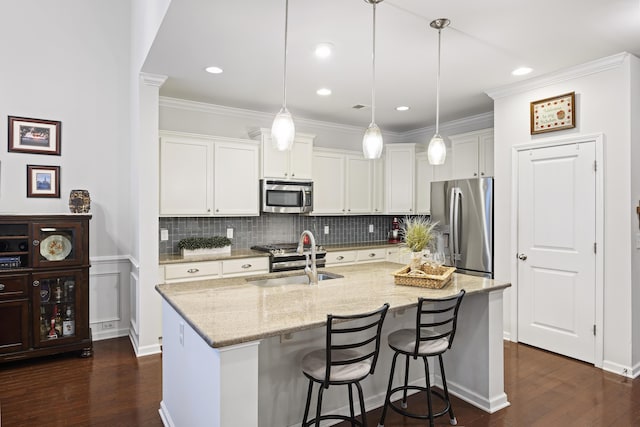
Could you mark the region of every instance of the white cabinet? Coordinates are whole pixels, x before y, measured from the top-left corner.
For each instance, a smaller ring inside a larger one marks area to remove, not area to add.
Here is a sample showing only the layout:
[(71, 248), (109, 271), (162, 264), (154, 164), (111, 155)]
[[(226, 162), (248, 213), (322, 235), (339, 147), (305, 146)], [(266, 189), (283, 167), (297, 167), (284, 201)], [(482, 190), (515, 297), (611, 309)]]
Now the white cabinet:
[(345, 213), (344, 201), (345, 199), (345, 157), (343, 154), (322, 150), (314, 150), (313, 157), (313, 173), (314, 189), (314, 205), (313, 214), (341, 214)]
[(415, 144), (403, 144), (390, 144), (386, 145), (385, 166), (385, 180), (386, 184), (385, 189), (385, 206), (387, 214), (414, 214), (415, 168)]
[(409, 251), (404, 248), (397, 247), (387, 248), (386, 257), (386, 261), (393, 262), (401, 264), (405, 264), (405, 265), (410, 263), (411, 255)]
[(313, 155), (314, 207), (313, 214), (317, 215), (326, 214), (371, 214), (373, 210), (374, 190), (373, 175), (375, 163), (362, 157), (362, 153), (348, 152), (340, 150), (315, 149)]
[(493, 176), (493, 128), (456, 135), (452, 135), (450, 138), (452, 145), (452, 179), (474, 178), (489, 176)]
[(171, 216), (191, 215), (196, 216), (211, 216), (213, 204), (213, 146), (211, 141), (190, 136), (170, 135), (161, 135), (160, 156), (160, 215)]
[(218, 260), (189, 262), (184, 262), (168, 264), (164, 265), (164, 277), (162, 278), (165, 283), (174, 283), (199, 280), (207, 280), (220, 278), (235, 277), (257, 274), (265, 274), (269, 273), (269, 257), (247, 257), (245, 258), (238, 258)]
[(362, 263), (387, 260), (387, 247), (378, 247), (378, 248), (338, 251), (328, 251), (325, 258), (326, 262), (326, 268), (334, 265)]
[(313, 143), (315, 136), (308, 134), (296, 133), (293, 146), (291, 150), (281, 151), (273, 148), (269, 129), (260, 128), (249, 133), (250, 137), (260, 141), (261, 145), (261, 166), (260, 178), (299, 179), (312, 179), (312, 165)]
[(222, 277), (234, 277), (255, 274), (269, 273), (269, 257), (252, 257), (250, 258), (242, 258), (222, 260)]
[(215, 141), (214, 146), (214, 215), (231, 216), (259, 216), (259, 179), (258, 175), (259, 149), (256, 143), (236, 142), (228, 141)]
[(368, 262), (379, 261), (386, 260), (386, 248), (376, 248), (374, 249), (365, 249), (357, 251), (357, 263)]
[(425, 153), (418, 153), (416, 156), (416, 185), (415, 206), (417, 214), (430, 214), (430, 195), (431, 183), (434, 179), (434, 166), (429, 163), (426, 151)]
[(373, 197), (372, 195), (373, 208), (372, 213), (377, 214), (381, 214), (385, 212), (385, 205), (384, 207), (385, 199), (385, 182), (384, 157), (379, 158), (381, 159), (371, 160), (373, 167), (373, 176), (372, 180), (373, 184)]
[(259, 197), (258, 174), (259, 147), (256, 141), (163, 131), (160, 135), (160, 216), (259, 216)]
[(357, 256), (357, 251), (331, 251), (326, 254), (325, 258), (327, 267), (335, 265), (344, 264), (352, 264), (356, 262)]

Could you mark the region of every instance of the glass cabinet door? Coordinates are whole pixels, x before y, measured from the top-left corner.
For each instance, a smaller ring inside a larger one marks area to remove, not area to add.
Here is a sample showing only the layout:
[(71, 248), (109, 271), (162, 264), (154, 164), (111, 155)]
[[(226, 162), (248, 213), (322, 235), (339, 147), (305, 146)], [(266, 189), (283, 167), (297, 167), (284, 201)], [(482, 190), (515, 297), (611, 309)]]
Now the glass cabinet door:
[(51, 345), (59, 345), (62, 340), (72, 341), (83, 338), (88, 334), (85, 330), (86, 321), (84, 320), (87, 315), (85, 308), (87, 296), (85, 286), (79, 286), (85, 282), (85, 273), (81, 270), (62, 271), (45, 273), (36, 273), (32, 274), (33, 296), (33, 325), (34, 347), (40, 347)]
[(33, 247), (32, 260), (33, 267), (50, 267), (71, 266), (88, 264), (88, 254), (83, 252), (83, 243), (82, 239), (88, 238), (88, 230), (83, 230), (82, 224), (77, 222), (70, 222), (68, 223), (60, 222), (50, 223), (34, 223), (32, 226), (32, 243)]

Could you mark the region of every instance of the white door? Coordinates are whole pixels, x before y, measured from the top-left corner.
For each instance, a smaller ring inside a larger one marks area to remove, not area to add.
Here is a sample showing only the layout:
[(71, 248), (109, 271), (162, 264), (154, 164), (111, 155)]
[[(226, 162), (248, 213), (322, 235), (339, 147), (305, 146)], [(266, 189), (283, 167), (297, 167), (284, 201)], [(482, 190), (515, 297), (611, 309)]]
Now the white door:
[(582, 143), (527, 150), (519, 152), (518, 182), (518, 339), (522, 342), (571, 357), (593, 363), (595, 358), (595, 251), (596, 233), (595, 210), (596, 205), (595, 142)]

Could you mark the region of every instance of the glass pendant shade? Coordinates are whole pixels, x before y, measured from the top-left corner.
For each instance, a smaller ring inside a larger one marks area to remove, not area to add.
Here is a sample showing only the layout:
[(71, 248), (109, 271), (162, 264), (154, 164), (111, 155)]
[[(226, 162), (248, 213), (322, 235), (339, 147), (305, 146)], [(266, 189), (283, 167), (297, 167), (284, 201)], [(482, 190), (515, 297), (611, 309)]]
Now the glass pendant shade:
[(377, 159), (381, 156), (383, 148), (383, 140), (381, 132), (379, 128), (376, 124), (372, 122), (366, 130), (363, 139), (363, 154), (366, 159)]
[(271, 130), (272, 145), (276, 150), (281, 151), (290, 150), (293, 145), (295, 133), (295, 126), (291, 115), (286, 107), (282, 107), (274, 119)]
[(441, 165), (445, 163), (446, 157), (446, 146), (442, 138), (439, 134), (435, 134), (432, 138), (429, 143), (427, 152), (429, 163), (433, 165)]

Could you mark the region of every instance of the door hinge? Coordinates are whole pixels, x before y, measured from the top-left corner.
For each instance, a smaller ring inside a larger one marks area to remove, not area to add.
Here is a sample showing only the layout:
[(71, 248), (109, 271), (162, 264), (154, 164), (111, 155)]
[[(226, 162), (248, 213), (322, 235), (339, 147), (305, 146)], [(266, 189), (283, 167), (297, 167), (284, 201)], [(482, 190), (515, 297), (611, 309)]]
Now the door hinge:
[(593, 334), (595, 337), (596, 333), (596, 326), (594, 323), (593, 328)]
[(597, 242), (594, 242), (593, 248), (594, 254), (597, 253)]
[(594, 160), (593, 168), (594, 172), (597, 172), (597, 160)]

